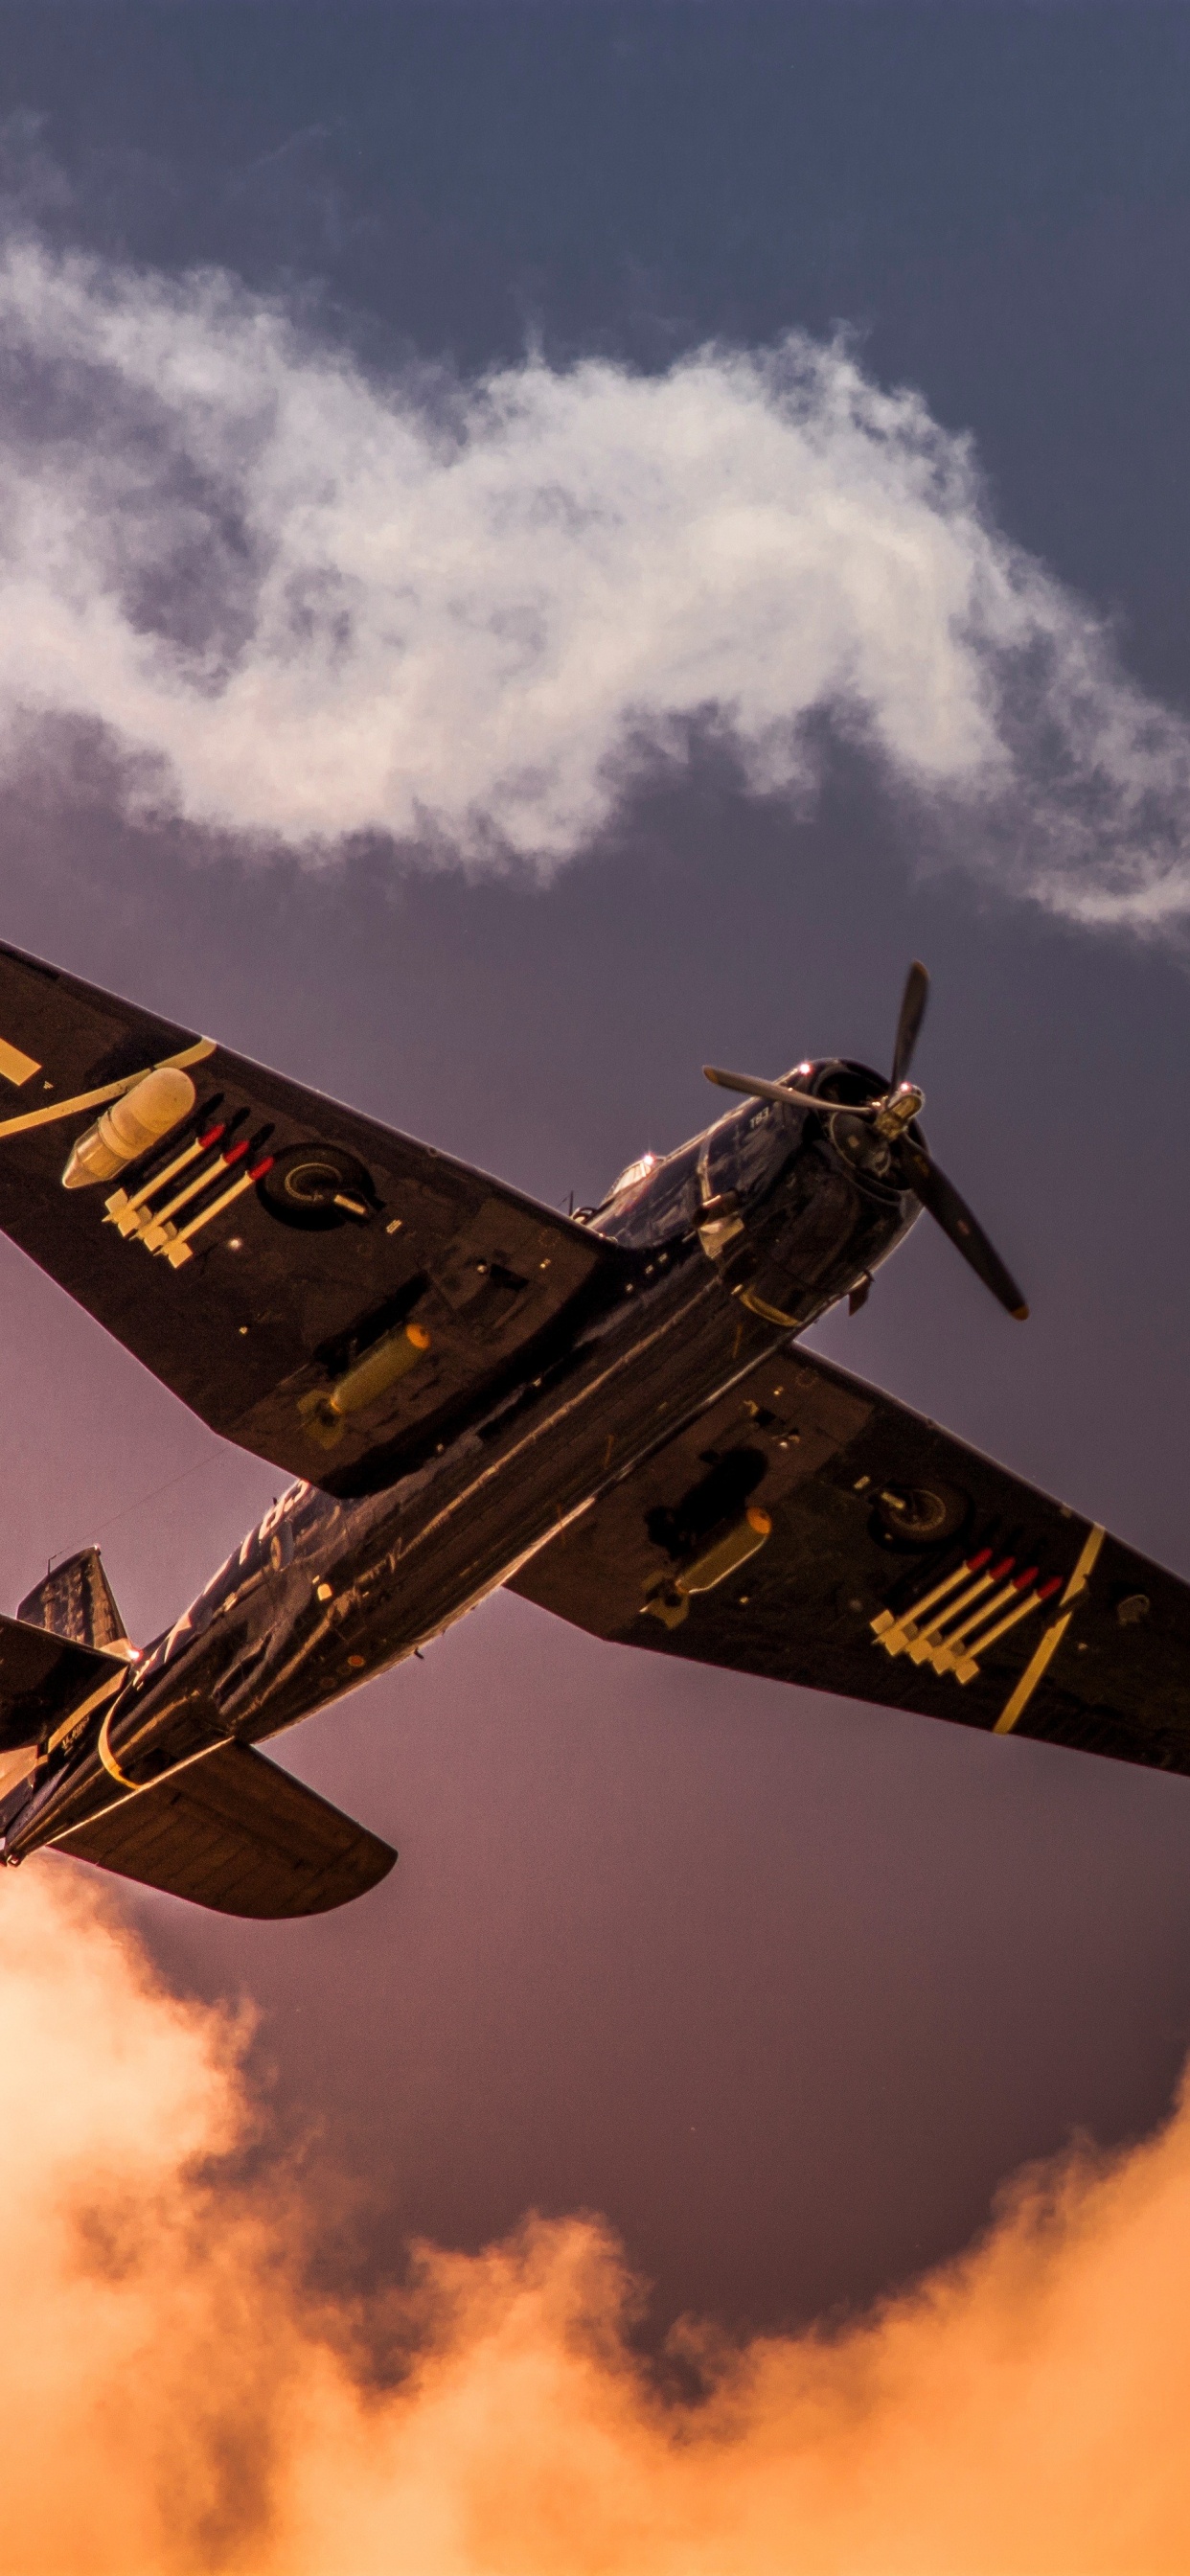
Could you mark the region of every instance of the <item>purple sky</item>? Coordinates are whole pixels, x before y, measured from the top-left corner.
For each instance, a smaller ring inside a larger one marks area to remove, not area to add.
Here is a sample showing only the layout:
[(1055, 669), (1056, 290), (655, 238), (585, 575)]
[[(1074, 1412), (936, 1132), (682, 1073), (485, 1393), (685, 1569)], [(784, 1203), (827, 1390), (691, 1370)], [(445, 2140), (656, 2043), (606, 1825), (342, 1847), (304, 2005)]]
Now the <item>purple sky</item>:
[[(906, 962), (924, 955), (936, 982), (920, 1059), (930, 1137), (1027, 1289), (1034, 1320), (1018, 1334), (925, 1228), (824, 1347), (1184, 1572), (1188, 1068), (1181, 801), (1190, 692), (1182, 458), (1190, 390), (1174, 323), (1184, 290), (1186, 17), (1157, 9), (469, 10), (57, 9), (4, 11), (8, 250), (0, 292), (0, 445), (9, 551), (0, 690), (5, 936), (554, 1199), (595, 1197), (632, 1153), (674, 1144), (713, 1115), (703, 1060), (775, 1070), (814, 1050), (885, 1059)], [(971, 2236), (1006, 2173), (1082, 2129), (1111, 2142), (1149, 2126), (1168, 2102), (1190, 2030), (1190, 1786), (603, 1648), (499, 1597), (431, 1651), (277, 1747), (294, 1768), (401, 1847), (398, 1871), (355, 1910), (295, 1928), (224, 1923), (166, 1900), (129, 1900), (155, 1952), (186, 1986), (253, 1997), (277, 2103), (359, 2183), (355, 2217), (328, 2259), (382, 2274), (413, 2232), (478, 2245), (529, 2209), (606, 2211), (669, 2315), (689, 2307), (757, 2325), (861, 2299)], [(199, 1584), (280, 1481), (217, 1443), (18, 1256), (0, 1249), (6, 1324), (0, 1356), (0, 1600), (12, 1607), (54, 1553), (97, 1538), (133, 1634), (151, 1634)], [(716, 335), (748, 353), (840, 318), (859, 326), (863, 419), (839, 429), (834, 375), (794, 423), (721, 355), (691, 387), (680, 358)], [(296, 584), (315, 628), (331, 580), (341, 585), (351, 679), (294, 646)], [(244, 359), (243, 332), (262, 294), (284, 302), (270, 388)], [(474, 382), (499, 364), (514, 425), (497, 435)], [(542, 493), (589, 513), (571, 554)], [(289, 626), (270, 639), (268, 586), (281, 564)], [(578, 356), (605, 362), (604, 391), (557, 372)], [(213, 292), (189, 271), (213, 260), (244, 283)], [(766, 534), (740, 572), (742, 502)], [(924, 409), (882, 413), (884, 392), (908, 381)], [(314, 459), (332, 495), (314, 541)], [(534, 333), (550, 385), (532, 411)], [(774, 745), (773, 705), (807, 719)]]

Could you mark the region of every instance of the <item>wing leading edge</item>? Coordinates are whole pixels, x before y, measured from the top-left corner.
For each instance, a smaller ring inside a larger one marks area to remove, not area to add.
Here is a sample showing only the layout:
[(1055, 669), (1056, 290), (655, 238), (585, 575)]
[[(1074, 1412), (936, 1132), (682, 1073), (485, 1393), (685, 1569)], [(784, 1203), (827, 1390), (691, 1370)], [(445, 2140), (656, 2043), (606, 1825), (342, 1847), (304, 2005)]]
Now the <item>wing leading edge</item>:
[(746, 1402), (734, 1393), (632, 1474), (530, 1563), (509, 1588), (602, 1638), (888, 1706), (1190, 1774), (1190, 1586), (921, 1417), (817, 1357), (788, 1351), (754, 1376)]
[[(391, 1480), (459, 1407), (543, 1335), (600, 1270), (621, 1261), (615, 1247), (485, 1175), (189, 1032), (8, 948), (0, 948), (0, 1227), (213, 1429), (270, 1462), (340, 1493), (367, 1490)], [(193, 1110), (113, 1178), (62, 1188), (70, 1152), (135, 1078), (166, 1065), (187, 1074)]]

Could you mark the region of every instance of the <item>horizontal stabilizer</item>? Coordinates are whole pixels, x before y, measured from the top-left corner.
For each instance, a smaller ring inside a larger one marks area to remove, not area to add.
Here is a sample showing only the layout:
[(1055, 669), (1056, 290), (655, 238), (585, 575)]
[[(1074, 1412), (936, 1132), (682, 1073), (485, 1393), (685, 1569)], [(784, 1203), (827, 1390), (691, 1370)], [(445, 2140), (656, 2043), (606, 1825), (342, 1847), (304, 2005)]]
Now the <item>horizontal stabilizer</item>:
[(365, 1893), (387, 1875), (397, 1858), (394, 1850), (260, 1754), (237, 1743), (227, 1743), (64, 1836), (55, 1847), (122, 1876), (230, 1915), (267, 1919), (299, 1917), (329, 1911)]
[(0, 1753), (38, 1743), (107, 1684), (113, 1693), (126, 1676), (126, 1666), (111, 1655), (59, 1635), (43, 1626), (0, 1615)]

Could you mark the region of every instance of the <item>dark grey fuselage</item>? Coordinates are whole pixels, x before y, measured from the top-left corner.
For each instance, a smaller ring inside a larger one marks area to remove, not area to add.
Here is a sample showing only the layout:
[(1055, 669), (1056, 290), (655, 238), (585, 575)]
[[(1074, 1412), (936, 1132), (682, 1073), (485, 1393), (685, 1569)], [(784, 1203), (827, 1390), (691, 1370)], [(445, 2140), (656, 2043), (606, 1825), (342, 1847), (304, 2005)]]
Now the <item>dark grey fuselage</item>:
[(869, 1274), (900, 1240), (917, 1213), (916, 1201), (849, 1157), (845, 1102), (877, 1096), (881, 1079), (858, 1066), (800, 1068), (798, 1078), (829, 1094), (820, 1113), (748, 1103), (615, 1194), (590, 1220), (626, 1254), (614, 1287), (494, 1402), (471, 1408), (412, 1470), (379, 1493), (341, 1500), (304, 1481), (286, 1492), (172, 1627), (131, 1668), (121, 1689), (64, 1735), (30, 1786), (7, 1803), (5, 1857), (15, 1860), (228, 1738), (259, 1743), (421, 1646), (499, 1584), (596, 1497)]

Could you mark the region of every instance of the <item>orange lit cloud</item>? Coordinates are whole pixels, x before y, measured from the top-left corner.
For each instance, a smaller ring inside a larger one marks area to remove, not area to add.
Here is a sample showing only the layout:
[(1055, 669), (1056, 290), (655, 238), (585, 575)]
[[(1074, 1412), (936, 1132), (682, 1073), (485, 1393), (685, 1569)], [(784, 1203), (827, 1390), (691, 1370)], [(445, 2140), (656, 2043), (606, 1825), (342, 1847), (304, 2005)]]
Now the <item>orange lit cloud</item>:
[[(50, 1859), (0, 1887), (0, 2242), (5, 2311), (0, 2347), (0, 2558), (8, 2576), (164, 2576), (177, 2569), (254, 2576), (717, 2576), (960, 2576), (1153, 2576), (1190, 2565), (1190, 2472), (1184, 2426), (1190, 2367), (1190, 2109), (1182, 2106), (1161, 2136), (1113, 2162), (1078, 2159), (1018, 2184), (985, 2243), (843, 2334), (762, 2339), (731, 2355), (693, 2328), (682, 2340), (707, 2389), (697, 2407), (668, 2396), (629, 2349), (633, 2291), (613, 2244), (591, 2222), (529, 2223), (514, 2240), (476, 2257), (426, 2253), (409, 2293), (371, 2317), (315, 2299), (301, 2285), (302, 2205), (292, 2176), (248, 2186), (227, 2159), (254, 2127), (234, 2022), (168, 1993), (92, 1882)], [(382, 2387), (364, 2364), (379, 2328), (403, 2357), (400, 2375)]]

